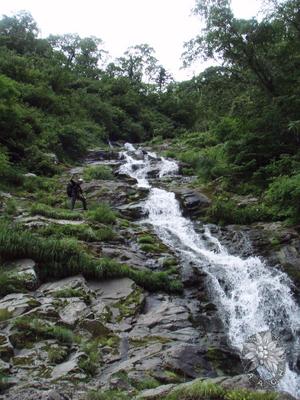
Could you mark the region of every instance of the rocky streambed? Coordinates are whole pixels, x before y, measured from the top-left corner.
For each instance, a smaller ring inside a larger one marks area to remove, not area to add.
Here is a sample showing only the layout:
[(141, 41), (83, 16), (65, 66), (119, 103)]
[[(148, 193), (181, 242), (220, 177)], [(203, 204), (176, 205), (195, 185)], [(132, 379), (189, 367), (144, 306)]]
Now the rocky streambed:
[[(113, 166), (117, 177), (112, 180), (94, 180), (83, 185), (89, 201), (107, 201), (121, 214), (113, 240), (85, 244), (97, 255), (109, 257), (138, 269), (167, 270), (171, 278), (180, 276), (184, 286), (182, 294), (153, 293), (141, 288), (129, 278), (111, 279), (100, 281), (87, 280), (81, 274), (52, 282), (40, 283), (35, 260), (27, 259), (11, 260), (11, 271), (26, 281), (27, 293), (10, 293), (0, 300), (0, 311), (7, 316), (2, 318), (0, 340), (0, 368), (6, 377), (2, 384), (1, 399), (64, 399), (85, 400), (89, 390), (102, 390), (115, 389), (126, 392), (130, 398), (156, 399), (179, 385), (195, 379), (209, 379), (228, 388), (251, 387), (238, 354), (229, 343), (226, 331), (210, 288), (209, 276), (192, 262), (182, 262), (174, 251), (161, 242), (150, 224), (140, 223), (145, 217), (145, 209), (141, 206), (149, 194), (149, 189), (136, 186), (136, 181), (125, 174), (117, 173), (121, 160), (116, 152), (94, 151), (89, 154), (88, 164), (101, 163)], [(253, 227), (228, 227), (222, 230), (215, 228), (221, 242), (228, 245), (233, 253), (240, 250), (261, 253), (273, 260), (273, 264), (285, 260), (283, 266), (297, 275), (299, 237), (297, 233), (279, 228), (276, 244), (265, 232), (269, 228), (264, 225)], [(177, 187), (177, 196), (186, 215), (197, 216), (211, 203), (207, 197), (188, 188), (185, 177), (177, 176), (160, 180), (155, 165), (148, 173), (148, 178), (159, 184)], [(48, 218), (28, 215), (25, 210), (18, 216), (18, 220), (27, 230), (37, 225), (54, 223)], [(77, 224), (86, 223), (83, 216), (82, 221), (54, 220), (59, 224)], [(262, 239), (271, 241), (265, 252), (261, 247)], [(245, 234), (252, 244), (251, 250), (245, 245)], [(281, 393), (281, 398), (293, 398)], [(77, 169), (74, 173), (81, 173), (82, 169)], [(274, 227), (270, 227), (270, 232), (274, 233)]]

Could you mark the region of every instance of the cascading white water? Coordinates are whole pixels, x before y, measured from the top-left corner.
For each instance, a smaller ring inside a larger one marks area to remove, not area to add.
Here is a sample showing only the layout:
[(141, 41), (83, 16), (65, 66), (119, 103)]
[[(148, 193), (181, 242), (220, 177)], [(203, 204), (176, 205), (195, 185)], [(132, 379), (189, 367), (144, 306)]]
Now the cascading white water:
[[(149, 196), (144, 205), (145, 209), (148, 213), (147, 223), (151, 224), (160, 238), (171, 248), (178, 253), (183, 260), (192, 261), (209, 275), (211, 283), (211, 290), (219, 310), (219, 314), (228, 330), (229, 342), (241, 352), (244, 342), (253, 334), (268, 330), (280, 333), (284, 331), (295, 337), (300, 328), (300, 310), (294, 300), (290, 287), (291, 283), (287, 275), (274, 268), (269, 268), (259, 257), (251, 257), (244, 259), (229, 254), (227, 250), (211, 233), (208, 226), (206, 226), (203, 236), (197, 234), (192, 221), (182, 216), (179, 205), (173, 193), (157, 188), (151, 188)], [(136, 160), (124, 151), (125, 162), (119, 170), (137, 179), (138, 186), (151, 187), (147, 179), (147, 173), (150, 167), (150, 158), (146, 154), (143, 160)], [(291, 371), (287, 364), (285, 376), (280, 382), (279, 389), (286, 391), (295, 396), (300, 396), (300, 378), (295, 372)], [(160, 177), (176, 172), (178, 168), (176, 162), (158, 158), (157, 164), (160, 170)], [(151, 158), (157, 156), (152, 152)], [(295, 343), (294, 350), (299, 343)], [(138, 163), (138, 167), (132, 166)], [(132, 152), (132, 147), (128, 146)]]

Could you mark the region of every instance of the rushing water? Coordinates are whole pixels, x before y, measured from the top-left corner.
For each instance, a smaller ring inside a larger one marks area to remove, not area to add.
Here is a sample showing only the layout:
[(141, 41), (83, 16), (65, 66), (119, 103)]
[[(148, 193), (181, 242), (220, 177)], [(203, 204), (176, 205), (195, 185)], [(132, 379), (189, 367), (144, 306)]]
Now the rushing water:
[[(300, 310), (293, 297), (290, 287), (291, 283), (287, 275), (274, 268), (269, 268), (259, 257), (249, 257), (245, 259), (229, 254), (227, 250), (210, 231), (206, 225), (203, 235), (196, 233), (193, 222), (187, 218), (183, 217), (174, 193), (151, 186), (147, 178), (147, 174), (153, 166), (159, 169), (159, 177), (175, 174), (179, 168), (176, 163), (163, 158), (159, 158), (153, 153), (146, 153), (136, 149), (130, 144), (125, 144), (126, 151), (122, 153), (124, 162), (119, 171), (137, 179), (139, 187), (151, 188), (149, 196), (144, 205), (148, 214), (147, 223), (151, 224), (162, 241), (175, 251), (184, 261), (191, 261), (208, 274), (211, 284), (211, 291), (218, 308), (219, 314), (227, 328), (229, 341), (237, 351), (241, 351), (245, 342), (251, 335), (264, 331), (271, 330), (279, 335), (290, 335), (289, 345), (294, 357), (299, 348), (299, 342), (296, 338), (300, 328)], [(279, 389), (286, 391), (298, 398), (300, 397), (300, 377), (287, 366), (285, 375), (279, 385)]]

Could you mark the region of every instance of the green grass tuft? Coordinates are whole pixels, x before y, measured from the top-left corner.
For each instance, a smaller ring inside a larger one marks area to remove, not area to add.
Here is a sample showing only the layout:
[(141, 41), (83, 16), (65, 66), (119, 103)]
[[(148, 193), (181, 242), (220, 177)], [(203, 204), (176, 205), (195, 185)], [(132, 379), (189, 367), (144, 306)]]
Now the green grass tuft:
[(98, 205), (95, 209), (88, 211), (87, 215), (89, 220), (106, 224), (111, 224), (115, 223), (117, 214), (111, 209), (109, 205), (103, 203)]
[(64, 361), (68, 354), (68, 352), (65, 348), (61, 347), (55, 347), (53, 346), (47, 351), (48, 355), (49, 362), (54, 364), (58, 364)]
[(131, 400), (132, 398), (133, 397), (121, 391), (117, 390), (109, 390), (107, 391), (92, 391), (88, 392), (87, 399), (88, 400)]
[(87, 358), (80, 360), (79, 365), (80, 368), (87, 374), (91, 376), (93, 376), (96, 374), (97, 370), (100, 366), (101, 356), (100, 357), (99, 345), (97, 341), (93, 341), (91, 342), (87, 342), (82, 345), (82, 350), (85, 354)]
[(26, 333), (26, 335), (31, 335), (37, 339), (38, 337), (42, 338), (51, 339), (55, 339), (64, 344), (70, 344), (74, 341), (75, 337), (72, 331), (66, 328), (59, 326), (52, 325), (48, 322), (37, 318), (33, 319), (30, 317), (18, 317), (14, 322), (14, 327)]
[(141, 244), (153, 244), (155, 243), (155, 239), (152, 236), (148, 235), (143, 235), (138, 238), (138, 242)]
[(84, 241), (88, 242), (107, 241), (115, 239), (115, 233), (111, 227), (107, 226), (92, 228), (86, 224), (75, 225), (67, 224), (65, 225), (52, 224), (38, 229), (38, 233), (43, 236), (55, 238), (60, 239), (67, 237), (72, 237)]
[(30, 210), (31, 215), (39, 215), (44, 216), (49, 218), (67, 220), (78, 220), (82, 219), (82, 214), (78, 212), (62, 209), (55, 208), (48, 206), (45, 204), (38, 204), (40, 203), (33, 205)]
[(90, 166), (84, 169), (84, 177), (87, 181), (95, 179), (96, 180), (113, 180), (114, 176), (110, 167), (108, 166), (100, 165), (98, 165), (94, 166)]
[(148, 243), (144, 243), (140, 245), (141, 250), (148, 253), (158, 253), (160, 252), (160, 248), (157, 245)]
[(12, 311), (11, 313), (8, 309), (4, 308), (5, 309), (0, 309), (0, 322), (3, 321), (5, 321), (11, 318), (12, 316)]
[(3, 267), (4, 268), (0, 268), (0, 296), (6, 296), (7, 294), (14, 293), (23, 293), (27, 291), (21, 278), (7, 270)]
[(182, 285), (179, 281), (171, 280), (169, 276), (166, 272), (157, 272), (136, 270), (124, 264), (120, 264), (107, 258), (98, 259), (87, 253), (78, 241), (69, 239), (48, 239), (42, 238), (30, 233), (21, 231), (16, 227), (12, 227), (6, 224), (0, 224), (0, 251), (1, 257), (5, 260), (12, 260), (18, 258), (30, 258), (36, 261), (38, 265), (38, 273), (41, 279), (55, 278), (59, 279), (74, 275), (81, 274), (88, 279), (97, 279), (101, 280), (114, 278), (129, 277), (139, 285), (151, 291), (157, 291), (178, 292), (182, 291)]
[(196, 380), (196, 381), (184, 387), (176, 389), (172, 391), (167, 395), (162, 397), (163, 400), (276, 400), (279, 396), (275, 393), (257, 392), (251, 391), (244, 389), (239, 389), (231, 390), (225, 389), (218, 385), (208, 381), (204, 381)]

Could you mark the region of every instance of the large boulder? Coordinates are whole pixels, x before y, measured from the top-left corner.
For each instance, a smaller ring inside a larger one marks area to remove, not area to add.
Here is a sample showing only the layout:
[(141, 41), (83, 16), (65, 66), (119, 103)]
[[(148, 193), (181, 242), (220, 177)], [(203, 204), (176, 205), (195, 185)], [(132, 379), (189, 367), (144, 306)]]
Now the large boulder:
[(167, 395), (175, 386), (174, 384), (169, 384), (167, 385), (163, 385), (153, 389), (148, 389), (144, 390), (136, 397), (134, 398), (137, 400), (141, 400), (143, 399), (148, 400), (152, 400), (159, 399), (163, 396)]
[(132, 204), (127, 204), (117, 207), (117, 209), (124, 217), (129, 219), (132, 220), (136, 220), (141, 219), (141, 218), (146, 216), (146, 212), (140, 203), (130, 203)]
[(82, 359), (86, 357), (84, 353), (82, 352), (78, 352), (71, 355), (68, 360), (56, 366), (53, 370), (51, 374), (51, 378), (54, 380), (60, 379), (64, 379), (70, 376), (81, 372), (81, 368), (79, 367), (79, 363)]
[(74, 297), (75, 298), (69, 298), (67, 301), (68, 304), (59, 311), (59, 315), (62, 322), (66, 324), (66, 325), (75, 326), (77, 322), (85, 318), (90, 312), (85, 302), (78, 298)]
[(194, 217), (192, 216), (197, 216), (201, 215), (206, 208), (210, 206), (211, 200), (204, 194), (194, 190), (188, 189), (181, 189), (175, 191), (175, 195), (178, 200), (183, 211), (183, 215)]
[(6, 296), (0, 301), (0, 310), (6, 310), (10, 317), (17, 317), (29, 311), (30, 310), (40, 306), (41, 303), (32, 296), (27, 294), (19, 293), (14, 293)]
[(191, 378), (195, 378), (199, 376), (212, 377), (223, 375), (234, 375), (242, 372), (242, 368), (240, 358), (236, 355), (227, 351), (215, 348), (206, 349), (202, 347), (190, 344), (185, 344), (183, 343), (173, 347), (165, 352), (164, 362), (165, 368), (170, 369), (180, 374)]

